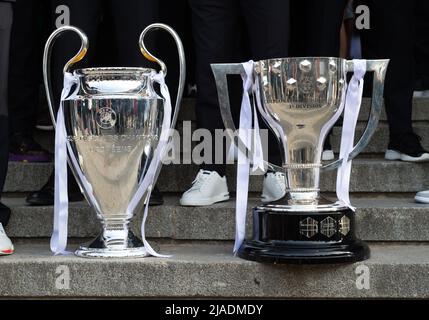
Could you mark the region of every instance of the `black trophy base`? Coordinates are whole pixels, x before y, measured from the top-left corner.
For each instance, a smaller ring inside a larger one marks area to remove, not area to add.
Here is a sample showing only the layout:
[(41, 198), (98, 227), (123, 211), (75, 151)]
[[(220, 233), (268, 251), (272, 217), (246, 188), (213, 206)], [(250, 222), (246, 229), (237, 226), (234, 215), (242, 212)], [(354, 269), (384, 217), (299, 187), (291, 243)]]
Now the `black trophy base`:
[(282, 212), (278, 210), (273, 211), (266, 207), (254, 208), (254, 221), (253, 240), (245, 241), (238, 252), (238, 256), (244, 259), (263, 263), (294, 264), (324, 264), (351, 263), (368, 259), (370, 255), (369, 246), (355, 237), (354, 226), (354, 212), (346, 207), (334, 211), (312, 212)]
[(308, 245), (280, 242), (274, 242), (268, 243), (257, 241), (246, 241), (239, 250), (238, 256), (244, 259), (254, 261), (265, 263), (282, 264), (322, 264), (351, 263), (365, 260), (370, 257), (370, 251), (368, 245), (359, 240), (346, 244), (318, 244)]

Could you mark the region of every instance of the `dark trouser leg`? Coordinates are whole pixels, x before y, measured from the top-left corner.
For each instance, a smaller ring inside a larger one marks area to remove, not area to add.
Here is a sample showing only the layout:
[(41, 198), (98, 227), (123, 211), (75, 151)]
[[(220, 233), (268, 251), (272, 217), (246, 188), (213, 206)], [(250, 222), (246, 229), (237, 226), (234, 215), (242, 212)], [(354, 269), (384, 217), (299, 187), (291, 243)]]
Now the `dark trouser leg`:
[[(237, 61), (237, 57), (236, 53), (240, 47), (237, 44), (239, 24), (238, 13), (238, 2), (234, 0), (189, 0), (192, 10), (193, 32), (196, 54), (196, 78), (198, 89), (196, 108), (198, 128), (208, 129), (214, 138), (214, 130), (223, 128), (223, 124), (220, 113), (217, 92), (213, 75), (210, 66), (211, 63), (224, 63)], [(225, 165), (205, 164), (201, 167), (205, 170), (216, 171), (222, 176), (225, 174)]]
[[(98, 22), (101, 12), (101, 3), (97, 0), (90, 1), (76, 0), (52, 0), (51, 7), (52, 21), (55, 22), (56, 18), (55, 9), (60, 5), (65, 5), (69, 7), (70, 11), (70, 24), (80, 28), (88, 36), (90, 48), (87, 56), (77, 65), (73, 66), (73, 69), (84, 66), (89, 65), (94, 54), (98, 28)], [(60, 102), (60, 98), (63, 85), (63, 67), (78, 51), (81, 45), (80, 40), (77, 35), (70, 32), (57, 39), (53, 50), (52, 63), (52, 73), (53, 107), (56, 111)], [(28, 204), (35, 205), (49, 205), (53, 204), (54, 192), (54, 173), (52, 173), (47, 183), (43, 186), (41, 190), (30, 194), (26, 199)], [(81, 198), (79, 187), (77, 185), (69, 167), (68, 168), (68, 179), (69, 201), (75, 201)], [(56, 28), (53, 24), (52, 29)]]
[(416, 28), (415, 32), (416, 36), (416, 69), (417, 75), (421, 82), (421, 89), (425, 90), (429, 90), (429, 23), (429, 1), (416, 1), (415, 13), (416, 21)]
[(41, 14), (41, 1), (25, 0), (17, 0), (14, 6), (14, 21), (11, 36), (10, 53), (9, 92), (9, 122), (10, 126), (9, 130), (11, 135), (19, 133), (26, 135), (31, 136), (36, 123), (39, 100), (39, 95), (41, 80), (42, 39), (41, 38), (42, 27), (39, 23), (39, 18)]
[[(148, 64), (148, 62), (141, 53), (138, 43), (139, 37), (141, 33), (148, 25), (157, 21), (157, 0), (131, 0), (126, 1), (122, 0), (110, 0), (108, 3), (108, 8), (113, 19), (114, 29), (114, 36), (112, 40), (112, 46), (117, 50), (117, 64), (121, 66), (132, 67), (140, 67)], [(147, 48), (151, 48), (155, 56), (158, 56), (157, 50), (149, 43)], [(146, 37), (149, 39), (154, 35)]]
[[(10, 35), (13, 17), (12, 14), (12, 8), (10, 3), (0, 3), (0, 83), (0, 198), (4, 185), (7, 171), (8, 161), (8, 108), (7, 95), (9, 52)], [(0, 216), (0, 223), (6, 224), (9, 218), (9, 210), (1, 209)]]
[(415, 68), (414, 45), (414, 1), (409, 1), (391, 0), (387, 1), (381, 0), (365, 1), (365, 4), (369, 6), (371, 14), (371, 29), (361, 32), (363, 43), (363, 54), (365, 58), (381, 58), (390, 59), (389, 67), (387, 71), (384, 89), (384, 93), (386, 109), (390, 131), (390, 137), (391, 141), (408, 134), (413, 133), (412, 124), (412, 99), (414, 87)]
[[(289, 29), (290, 19), (290, 4), (288, 0), (269, 0), (265, 1), (251, 0), (242, 0), (241, 4), (245, 19), (248, 32), (248, 37), (250, 41), (251, 57), (255, 61), (264, 59), (275, 58), (282, 58), (288, 56), (289, 38), (290, 34)], [(277, 165), (281, 165), (281, 157), (278, 145), (278, 141), (272, 132), (270, 132), (268, 142), (268, 151), (269, 161)], [(265, 123), (261, 123), (261, 128), (267, 129)]]

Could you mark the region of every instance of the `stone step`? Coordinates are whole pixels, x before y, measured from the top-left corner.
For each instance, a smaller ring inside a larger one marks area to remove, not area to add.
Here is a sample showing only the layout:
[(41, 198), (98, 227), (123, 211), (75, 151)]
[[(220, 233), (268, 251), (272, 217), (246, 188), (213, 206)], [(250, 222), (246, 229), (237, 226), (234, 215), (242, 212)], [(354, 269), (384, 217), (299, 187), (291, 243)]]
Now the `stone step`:
[(333, 265), (266, 265), (240, 259), (231, 255), (232, 243), (200, 242), (158, 243), (161, 252), (172, 254), (170, 258), (162, 259), (158, 258), (98, 260), (88, 260), (72, 256), (52, 256), (47, 242), (24, 241), (16, 244), (16, 254), (0, 259), (0, 296), (6, 298), (16, 297), (27, 298), (84, 298), (227, 298), (342, 298), (429, 298), (429, 244), (371, 244), (372, 256), (369, 260), (353, 264)]
[[(350, 192), (416, 192), (429, 188), (429, 163), (420, 163), (420, 164), (395, 161), (388, 161), (376, 158), (369, 159), (361, 158), (353, 162)], [(53, 164), (10, 163), (9, 170), (4, 192), (26, 192), (39, 190), (47, 180), (53, 168)], [(182, 192), (188, 189), (200, 168), (196, 165), (168, 165), (163, 167), (157, 184), (162, 191), (176, 193)], [(336, 172), (332, 171), (321, 174), (321, 190), (329, 192), (335, 191)], [(227, 165), (227, 176), (230, 191), (235, 191), (235, 183), (236, 171), (234, 165)], [(250, 192), (260, 192), (262, 189), (262, 176), (251, 176), (249, 188)]]
[[(235, 199), (208, 207), (180, 207), (178, 195), (166, 195), (164, 205), (150, 208), (146, 231), (148, 237), (157, 238), (166, 238), (178, 240), (233, 240), (235, 232)], [(415, 203), (411, 197), (400, 198), (396, 196), (370, 197), (366, 195), (362, 197), (352, 197), (352, 202), (357, 208), (356, 214), (357, 224), (357, 235), (365, 241), (429, 241), (429, 206)], [(25, 205), (23, 198), (6, 198), (2, 200), (12, 208), (12, 215), (7, 230), (8, 236), (16, 238), (43, 238), (50, 237), (52, 233), (53, 207), (30, 207)], [(69, 229), (69, 236), (73, 238), (81, 238), (94, 237), (100, 232), (100, 224), (91, 208), (84, 202), (70, 204)], [(249, 201), (249, 212), (247, 222), (247, 236), (251, 236), (252, 221), (250, 212), (252, 208), (260, 203), (260, 199), (254, 195)], [(141, 214), (131, 226), (136, 233), (140, 235)]]

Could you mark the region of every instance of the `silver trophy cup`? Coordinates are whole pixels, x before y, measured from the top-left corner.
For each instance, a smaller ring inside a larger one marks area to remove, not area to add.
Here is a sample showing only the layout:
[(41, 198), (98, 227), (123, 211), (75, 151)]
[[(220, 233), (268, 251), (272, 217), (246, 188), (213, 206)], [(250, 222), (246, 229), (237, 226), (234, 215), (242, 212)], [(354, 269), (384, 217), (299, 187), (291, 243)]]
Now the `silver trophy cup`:
[[(74, 94), (63, 98), (63, 104), (66, 132), (76, 162), (72, 162), (69, 155), (69, 164), (86, 198), (102, 223), (102, 232), (91, 244), (81, 246), (75, 253), (77, 256), (95, 258), (126, 257), (145, 257), (147, 253), (142, 242), (130, 229), (129, 225), (135, 214), (142, 209), (144, 202), (150, 200), (146, 197), (141, 197), (135, 211), (127, 214), (127, 208), (147, 171), (159, 141), (164, 112), (165, 100), (155, 89), (153, 77), (155, 70), (142, 68), (90, 68), (73, 70), (73, 76), (79, 80)], [(57, 29), (47, 41), (44, 58), (44, 77), (50, 110), (55, 123), (49, 63), (53, 43), (60, 34), (69, 31), (77, 33), (82, 41), (82, 47), (78, 54), (65, 65), (64, 72), (68, 72), (73, 65), (84, 57), (88, 48), (88, 40), (84, 33), (75, 27), (68, 26)], [(145, 35), (151, 30), (160, 29), (165, 30), (173, 36), (178, 48), (180, 64), (180, 76), (177, 100), (172, 121), (172, 128), (176, 122), (184, 86), (185, 70), (185, 61), (183, 47), (179, 37), (170, 27), (162, 24), (153, 24), (145, 29), (140, 38), (140, 49), (145, 57), (159, 64), (164, 75), (167, 71), (165, 64), (148, 52), (144, 44)], [(78, 168), (92, 188), (91, 197), (77, 172)]]
[[(274, 171), (285, 172), (287, 195), (279, 201), (256, 207), (253, 212), (253, 239), (245, 242), (238, 251), (239, 256), (246, 259), (264, 262), (307, 263), (342, 262), (362, 260), (369, 257), (369, 250), (366, 244), (356, 238), (354, 231), (355, 223), (354, 212), (345, 205), (329, 201), (320, 196), (319, 184), (321, 171), (339, 168), (343, 158), (324, 166), (321, 160), (325, 138), (344, 108), (342, 102), (346, 94), (347, 82), (347, 73), (354, 70), (353, 62), (338, 58), (306, 57), (262, 60), (254, 64), (253, 76), (261, 92), (253, 92), (254, 96), (262, 102), (259, 111), (262, 117), (278, 139), (283, 163), (281, 167), (268, 163), (268, 168)], [(371, 61), (367, 60), (367, 71), (374, 71), (373, 93), (371, 111), (365, 132), (351, 153), (349, 159), (353, 159), (365, 148), (376, 129), (381, 111), (383, 99), (383, 84), (388, 61), (384, 60)], [(226, 76), (230, 74), (246, 75), (242, 64), (212, 64), (217, 86), (221, 113), (228, 132), (233, 133), (235, 129), (229, 104)], [(237, 142), (238, 148), (244, 148), (242, 143)], [(243, 150), (249, 153), (253, 151)]]

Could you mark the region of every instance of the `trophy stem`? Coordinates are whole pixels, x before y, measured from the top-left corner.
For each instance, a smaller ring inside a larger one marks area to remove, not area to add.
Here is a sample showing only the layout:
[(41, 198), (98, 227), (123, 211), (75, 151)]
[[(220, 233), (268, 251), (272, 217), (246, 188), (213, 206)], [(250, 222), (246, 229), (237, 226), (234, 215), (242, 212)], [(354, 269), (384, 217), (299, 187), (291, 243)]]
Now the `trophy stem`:
[(90, 244), (81, 246), (75, 253), (78, 256), (86, 258), (139, 258), (149, 256), (142, 242), (129, 228), (129, 221), (104, 220), (102, 233)]

